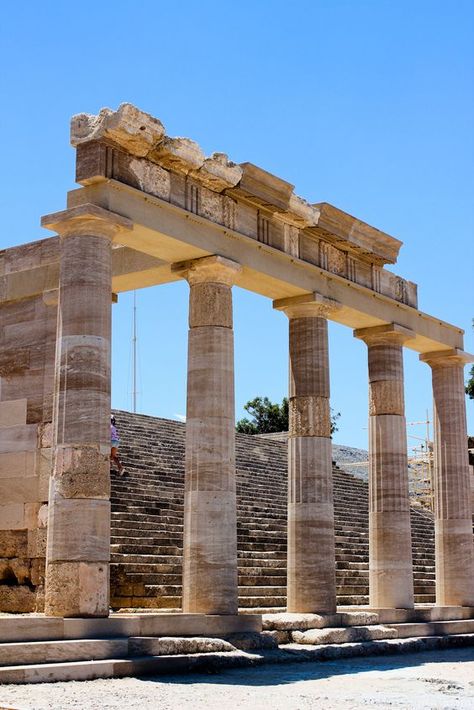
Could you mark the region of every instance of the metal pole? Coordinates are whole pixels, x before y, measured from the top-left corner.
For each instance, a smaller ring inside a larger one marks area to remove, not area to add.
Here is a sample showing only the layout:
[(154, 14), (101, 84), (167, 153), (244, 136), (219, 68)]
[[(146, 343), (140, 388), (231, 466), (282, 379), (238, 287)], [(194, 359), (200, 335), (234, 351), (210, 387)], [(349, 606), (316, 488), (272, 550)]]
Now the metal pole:
[(133, 295), (133, 335), (132, 339), (133, 347), (133, 354), (132, 358), (133, 364), (133, 380), (132, 403), (132, 409), (135, 414), (137, 410), (137, 327), (136, 310), (137, 312), (136, 303), (136, 290), (134, 290)]
[(434, 451), (431, 450), (430, 445), (431, 442), (430, 437), (430, 427), (429, 412), (430, 411), (426, 410), (426, 425), (427, 429), (426, 433), (427, 439), (427, 456), (428, 474), (430, 493), (430, 506), (432, 513), (434, 510), (434, 498), (433, 475), (433, 471)]

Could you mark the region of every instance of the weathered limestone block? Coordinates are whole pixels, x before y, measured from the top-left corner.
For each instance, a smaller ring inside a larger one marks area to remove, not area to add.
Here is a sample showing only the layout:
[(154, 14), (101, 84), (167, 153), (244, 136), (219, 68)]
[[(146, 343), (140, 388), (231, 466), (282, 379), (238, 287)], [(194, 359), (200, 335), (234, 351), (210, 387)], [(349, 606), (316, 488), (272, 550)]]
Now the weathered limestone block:
[(15, 530), (34, 529), (37, 524), (37, 515), (40, 507), (39, 503), (27, 503), (17, 502), (0, 505), (0, 530)]
[(232, 329), (232, 295), (227, 285), (210, 282), (197, 283), (193, 286), (195, 295), (190, 304), (189, 319), (189, 324), (191, 328), (202, 326), (221, 326), (227, 329)]
[[(411, 527), (409, 511), (371, 510), (369, 516), (369, 577), (370, 599), (378, 602), (377, 607), (398, 608), (410, 608), (413, 603), (413, 578), (411, 548)], [(388, 501), (387, 505), (393, 505), (392, 501), (398, 498), (385, 495), (384, 499)]]
[(163, 124), (157, 119), (128, 103), (123, 103), (116, 112), (106, 108), (102, 109), (97, 116), (83, 113), (73, 116), (71, 123), (71, 145), (76, 146), (87, 141), (105, 139), (124, 148), (131, 153), (138, 156), (146, 156), (164, 138), (165, 132)]
[(165, 137), (150, 154), (150, 159), (159, 163), (163, 167), (172, 171), (186, 175), (192, 171), (198, 170), (204, 163), (205, 159), (205, 155), (198, 144), (191, 139), (178, 137), (174, 138), (169, 137)]
[(134, 654), (169, 655), (204, 653), (227, 652), (236, 650), (235, 646), (227, 641), (216, 638), (192, 637), (141, 637), (135, 638), (131, 637), (129, 641), (129, 650)]
[(388, 235), (339, 209), (328, 203), (319, 203), (314, 206), (320, 209), (320, 215), (318, 223), (318, 229), (329, 232), (340, 241), (344, 243), (345, 248), (351, 247), (356, 253), (360, 253), (368, 257), (376, 264), (395, 263), (401, 246), (402, 242)]
[(186, 209), (188, 201), (188, 197), (187, 178), (185, 174), (172, 172), (170, 174), (170, 203), (182, 208)]
[(20, 479), (34, 475), (36, 463), (37, 455), (36, 451), (17, 451), (19, 452), (0, 453), (0, 478), (9, 478)]
[(0, 558), (0, 581), (8, 581), (14, 579), (19, 584), (25, 584), (30, 578), (30, 562), (28, 558)]
[(50, 505), (49, 519), (48, 523), (49, 529), (47, 555), (50, 562), (69, 561), (100, 562), (107, 562), (110, 557), (110, 546), (109, 542), (110, 528), (110, 504), (109, 500), (83, 499), (68, 499), (56, 498), (54, 505)]
[(399, 380), (382, 380), (371, 382), (369, 386), (369, 415), (384, 414), (392, 414), (403, 415), (404, 411), (404, 399), (403, 382)]
[(195, 183), (188, 179), (187, 182), (187, 208), (192, 211), (209, 220), (222, 225), (225, 225), (224, 208), (226, 200), (225, 196), (212, 191), (205, 187)]
[(27, 530), (0, 530), (0, 558), (27, 557), (31, 557), (28, 548)]
[(5, 613), (30, 613), (36, 611), (36, 594), (28, 585), (19, 585), (15, 586), (7, 585), (0, 585), (0, 609)]
[(162, 199), (168, 200), (170, 195), (170, 172), (146, 158), (136, 156), (102, 141), (91, 141), (77, 146), (76, 157), (76, 181), (83, 185), (93, 184), (108, 179), (116, 180), (141, 190)]
[(278, 642), (270, 632), (265, 632), (261, 633), (257, 632), (240, 632), (238, 633), (233, 633), (226, 637), (228, 642), (235, 648), (240, 650), (247, 651), (262, 649), (274, 649), (278, 647)]
[(108, 604), (109, 577), (108, 564), (101, 562), (58, 562), (48, 562), (46, 600), (48, 615), (73, 617), (102, 616), (107, 616), (109, 611)]
[(396, 629), (381, 625), (373, 625), (366, 627), (311, 629), (303, 632), (299, 631), (292, 631), (292, 640), (297, 643), (313, 645), (335, 643), (347, 643), (374, 640), (397, 638), (398, 634)]
[(48, 504), (43, 502), (39, 507), (37, 514), (37, 524), (38, 528), (43, 528), (47, 526), (48, 516)]
[(35, 503), (38, 499), (38, 479), (35, 475), (27, 477), (19, 478), (0, 478), (0, 500), (8, 500), (10, 504), (21, 503)]
[(36, 460), (36, 473), (38, 477), (38, 500), (42, 502), (44, 501), (48, 501), (49, 495), (49, 487), (53, 464), (53, 448), (44, 448), (38, 450)]
[[(335, 556), (333, 500), (327, 503), (289, 503), (288, 512), (288, 576), (287, 609), (291, 611), (317, 609), (327, 613), (333, 613), (335, 609), (336, 584), (335, 579), (335, 564), (331, 563)], [(302, 530), (305, 530), (305, 545), (302, 540)], [(309, 544), (317, 546), (316, 550), (310, 549)]]
[(284, 251), (290, 255), (299, 258), (300, 256), (300, 230), (295, 226), (291, 224), (286, 223), (284, 224), (283, 247)]
[(39, 586), (44, 584), (45, 574), (45, 558), (44, 557), (40, 558), (35, 558), (31, 560), (30, 576), (31, 582), (34, 586)]
[(275, 642), (278, 646), (284, 644), (291, 643), (291, 631), (275, 630), (269, 630), (262, 633), (270, 636)]
[(145, 192), (166, 200), (169, 200), (171, 185), (169, 172), (160, 166), (149, 161), (136, 158), (131, 160), (129, 164), (129, 171), (133, 174), (136, 179), (138, 187)]
[(110, 499), (110, 459), (108, 450), (104, 453), (98, 445), (88, 446), (57, 446), (55, 461), (52, 479), (53, 495), (70, 499), (79, 498)]
[(190, 612), (232, 614), (237, 612), (237, 549), (236, 508), (233, 491), (209, 491), (189, 491), (186, 495), (184, 518), (185, 535), (183, 551), (183, 610)]
[(46, 550), (47, 530), (45, 525), (43, 528), (39, 528), (35, 530), (31, 530), (27, 531), (28, 556), (30, 559), (35, 558), (46, 557)]
[(27, 406), (27, 402), (26, 398), (0, 402), (0, 428), (26, 424)]
[(355, 282), (367, 288), (372, 289), (373, 283), (373, 277), (372, 264), (363, 261), (357, 260), (355, 267)]
[(316, 396), (329, 398), (329, 369), (326, 331), (327, 323), (324, 318), (316, 317), (296, 317), (290, 319), (290, 396), (307, 397)]
[(288, 211), (290, 204), (290, 199), (293, 192), (294, 186), (278, 177), (249, 162), (239, 164), (243, 171), (241, 179), (238, 185), (229, 193), (249, 199), (252, 202), (268, 209), (272, 212), (284, 212)]
[[(309, 503), (325, 506), (332, 501), (333, 491), (332, 476), (320, 475), (332, 466), (332, 449), (331, 440), (326, 437), (304, 436), (289, 437), (288, 444), (288, 461), (292, 473), (288, 486), (288, 499), (290, 504)], [(323, 512), (316, 507), (314, 515), (318, 517)], [(302, 549), (301, 554), (305, 554)]]
[[(233, 419), (229, 417), (215, 416), (207, 416), (203, 413), (202, 417), (187, 416), (186, 435), (188, 450), (186, 454), (186, 472), (185, 487), (186, 491), (201, 490), (218, 492), (224, 490), (231, 492), (234, 490), (235, 462), (235, 443), (233, 437), (229, 435), (230, 428), (233, 424)], [(218, 470), (219, 476), (215, 475)]]
[(0, 453), (21, 452), (36, 450), (37, 445), (37, 424), (29, 424), (27, 425), (20, 425), (12, 426), (0, 429)]
[(326, 245), (327, 261), (327, 270), (333, 273), (337, 274), (341, 276), (346, 276), (347, 272), (347, 262), (346, 253), (342, 251), (336, 247), (331, 244)]
[(306, 437), (310, 436), (323, 437), (330, 437), (331, 431), (330, 413), (329, 398), (314, 396), (301, 396), (289, 398), (289, 428), (292, 436), (299, 436)]
[(250, 237), (255, 238), (257, 234), (258, 209), (254, 206), (243, 202), (237, 201), (235, 203), (234, 214), (234, 218), (233, 220), (236, 231)]
[(288, 219), (293, 223), (301, 227), (313, 227), (318, 224), (320, 212), (318, 208), (308, 203), (307, 201), (293, 193), (290, 197), (289, 202), (289, 208), (287, 213), (284, 213), (284, 217)]
[(210, 190), (220, 193), (227, 188), (231, 188), (238, 184), (242, 176), (243, 171), (241, 167), (229, 160), (227, 154), (215, 152), (208, 159), (207, 157), (201, 167), (196, 171), (192, 171), (191, 175), (196, 178), (199, 182)]
[(278, 630), (283, 631), (300, 630), (322, 628), (327, 625), (327, 615), (323, 615), (310, 613), (299, 613), (277, 612), (279, 613), (265, 614), (262, 617), (263, 630)]
[(317, 266), (320, 266), (320, 259), (319, 240), (316, 239), (311, 235), (301, 232), (299, 242), (299, 257), (303, 260)]

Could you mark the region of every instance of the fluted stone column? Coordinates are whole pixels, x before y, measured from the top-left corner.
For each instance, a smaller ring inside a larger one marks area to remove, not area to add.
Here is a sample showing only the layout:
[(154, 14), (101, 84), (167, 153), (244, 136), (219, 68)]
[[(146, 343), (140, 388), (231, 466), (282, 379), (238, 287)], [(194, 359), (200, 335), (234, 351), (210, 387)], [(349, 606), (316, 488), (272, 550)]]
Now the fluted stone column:
[(335, 546), (331, 431), (327, 317), (339, 304), (316, 294), (305, 296), (276, 300), (273, 307), (285, 312), (289, 319), (289, 428), (288, 451), (288, 549), (287, 572), (287, 608), (289, 612), (333, 613), (336, 609)]
[(235, 463), (235, 424), (232, 286), (241, 268), (239, 264), (218, 256), (211, 256), (188, 262), (173, 265), (173, 270), (186, 278), (190, 286), (186, 436), (186, 459), (183, 561), (183, 611), (188, 613), (235, 614), (238, 610), (237, 542)]
[(110, 505), (110, 360), (111, 314), (111, 249), (113, 237), (121, 230), (131, 228), (130, 220), (93, 205), (85, 205), (44, 217), (41, 224), (59, 233), (61, 241), (54, 414), (54, 462), (49, 493), (45, 610), (46, 615), (66, 617), (107, 616), (109, 612)]
[(464, 379), (464, 365), (473, 359), (458, 349), (422, 354), (419, 359), (431, 365), (434, 402), (434, 482), (435, 526), (436, 592), (436, 602), (438, 606), (474, 606), (474, 561), (467, 438)]
[(370, 606), (380, 608), (414, 608), (414, 594), (409, 495), (406, 425), (404, 404), (403, 343), (414, 336), (412, 331), (394, 324), (356, 330), (354, 334), (368, 345), (369, 391), (369, 590)]

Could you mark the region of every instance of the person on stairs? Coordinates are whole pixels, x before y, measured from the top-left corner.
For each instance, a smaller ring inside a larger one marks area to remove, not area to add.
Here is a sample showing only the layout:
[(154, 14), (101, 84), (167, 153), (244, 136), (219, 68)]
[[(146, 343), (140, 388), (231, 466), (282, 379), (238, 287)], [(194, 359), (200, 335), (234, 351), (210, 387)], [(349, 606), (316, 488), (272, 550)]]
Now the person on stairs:
[(125, 469), (120, 460), (118, 456), (118, 449), (120, 442), (120, 440), (116, 426), (116, 421), (114, 415), (111, 415), (110, 422), (111, 446), (111, 450), (110, 457), (111, 463), (115, 464), (118, 470), (119, 475), (124, 475)]

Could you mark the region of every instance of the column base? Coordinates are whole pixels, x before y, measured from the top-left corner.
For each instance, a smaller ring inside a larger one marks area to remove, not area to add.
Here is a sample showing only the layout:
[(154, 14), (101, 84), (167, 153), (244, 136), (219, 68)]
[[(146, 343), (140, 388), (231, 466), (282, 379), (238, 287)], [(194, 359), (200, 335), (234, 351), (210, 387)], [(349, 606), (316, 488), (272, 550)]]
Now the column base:
[(474, 606), (474, 559), (471, 522), (468, 518), (459, 520), (436, 520), (435, 526), (436, 574), (436, 606)]
[(414, 605), (414, 589), (410, 521), (410, 512), (404, 512), (385, 511), (379, 513), (369, 512), (369, 603), (371, 607), (402, 609), (412, 609)]
[(67, 618), (74, 617), (109, 617), (109, 562), (50, 562), (47, 567), (45, 598), (45, 615), (50, 616)]

